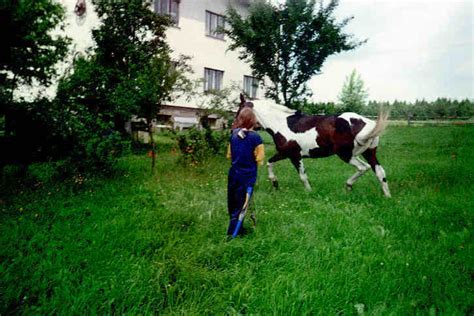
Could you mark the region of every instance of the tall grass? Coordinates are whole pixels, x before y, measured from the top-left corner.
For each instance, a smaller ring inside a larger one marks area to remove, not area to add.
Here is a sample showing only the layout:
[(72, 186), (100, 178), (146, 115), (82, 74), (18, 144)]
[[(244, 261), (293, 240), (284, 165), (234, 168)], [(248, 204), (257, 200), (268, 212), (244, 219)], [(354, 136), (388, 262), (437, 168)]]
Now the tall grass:
[[(121, 173), (111, 178), (77, 178), (75, 182), (59, 183), (49, 179), (47, 166), (37, 166), (28, 185), (14, 183), (8, 178), (3, 180), (0, 218), (0, 314), (18, 313), (99, 314), (119, 313), (144, 314), (340, 314), (472, 314), (474, 305), (472, 280), (473, 262), (472, 230), (474, 203), (474, 128), (469, 126), (444, 127), (389, 127), (380, 144), (379, 158), (386, 170), (393, 198), (385, 199), (375, 176), (368, 173), (356, 183), (352, 193), (345, 192), (343, 183), (355, 170), (336, 158), (304, 161), (314, 191), (306, 192), (290, 162), (282, 161), (274, 168), (280, 181), (280, 190), (272, 190), (265, 168), (260, 170), (253, 206), (258, 220), (256, 229), (246, 236), (227, 243), (225, 233), (228, 219), (226, 209), (226, 177), (228, 162), (222, 157), (215, 157), (198, 167), (187, 167), (180, 164), (176, 155), (170, 152), (159, 152), (156, 176), (150, 176), (148, 158), (144, 156), (128, 156), (120, 162)], [(266, 136), (268, 157), (274, 151)]]

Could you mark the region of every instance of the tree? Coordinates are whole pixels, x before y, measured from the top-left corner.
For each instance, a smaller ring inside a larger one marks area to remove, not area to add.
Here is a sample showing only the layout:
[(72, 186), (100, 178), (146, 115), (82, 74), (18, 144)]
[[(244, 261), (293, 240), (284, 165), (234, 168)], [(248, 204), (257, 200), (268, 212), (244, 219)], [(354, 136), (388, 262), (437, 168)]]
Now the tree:
[(15, 1), (1, 1), (0, 6), (0, 29), (2, 41), (0, 48), (0, 84), (11, 92), (19, 86), (24, 84), (31, 85), (35, 79), (41, 84), (48, 85), (56, 74), (55, 64), (64, 58), (68, 50), (69, 39), (62, 36), (52, 36), (51, 32), (60, 25), (64, 18), (64, 8), (58, 3), (51, 0), (17, 0)]
[(150, 61), (147, 67), (138, 75), (136, 85), (135, 98), (134, 102), (139, 107), (138, 116), (146, 118), (147, 126), (150, 139), (152, 160), (151, 169), (154, 173), (156, 156), (156, 144), (153, 135), (153, 120), (158, 112), (163, 102), (173, 100), (177, 93), (187, 93), (191, 87), (192, 84), (186, 75), (192, 71), (187, 63), (188, 57), (182, 56), (177, 60), (172, 60), (168, 54), (164, 54), (160, 56), (154, 56)]
[[(100, 67), (103, 78), (102, 86), (97, 86), (100, 111), (105, 114), (106, 118), (114, 121), (115, 129), (125, 135), (124, 122), (139, 111), (139, 104), (128, 102), (130, 95), (137, 91), (136, 81), (144, 69), (156, 58), (164, 58), (169, 59), (170, 49), (165, 40), (165, 31), (172, 23), (169, 17), (155, 14), (150, 8), (151, 1), (134, 0), (114, 2), (97, 0), (93, 1), (102, 24), (98, 29), (93, 30), (93, 38), (97, 45), (93, 52), (95, 61)], [(168, 62), (168, 67), (172, 66)]]
[(297, 106), (298, 110), (299, 109), (303, 112), (308, 114), (319, 115), (330, 114), (334, 114), (336, 111), (336, 104), (333, 102), (312, 102), (305, 100), (301, 101), (297, 101), (295, 102), (302, 103)]
[[(99, 28), (93, 30), (93, 36), (96, 46), (89, 51), (89, 56), (79, 58), (75, 63), (73, 72), (64, 77), (58, 88), (58, 97), (72, 108), (81, 109), (72, 111), (88, 116), (95, 116), (96, 122), (102, 122), (95, 134), (121, 135), (122, 139), (129, 139), (125, 127), (125, 122), (133, 116), (145, 117), (148, 131), (152, 135), (152, 121), (163, 103), (174, 98), (175, 92), (189, 88), (190, 83), (184, 74), (190, 71), (186, 56), (175, 60), (171, 58), (171, 50), (166, 42), (165, 31), (172, 23), (168, 16), (158, 15), (150, 10), (151, 1), (134, 0), (114, 2), (95, 0), (94, 4), (102, 23)], [(152, 146), (152, 169), (154, 169), (155, 157), (155, 144), (151, 136)]]
[(252, 4), (247, 17), (241, 17), (234, 8), (230, 8), (227, 13), (227, 21), (230, 26), (225, 32), (232, 41), (229, 49), (234, 50), (240, 49), (239, 54), (240, 59), (249, 62), (254, 76), (260, 80), (267, 78), (271, 81), (271, 85), (267, 87), (266, 96), (273, 99), (277, 102), (283, 102), (286, 106), (294, 107), (293, 101), (305, 99), (310, 93), (306, 84), (313, 76), (321, 72), (322, 66), (327, 57), (339, 52), (351, 50), (365, 42), (352, 41), (352, 36), (343, 32), (344, 28), (352, 18), (347, 18), (337, 23), (333, 13), (338, 4), (338, 0), (332, 0), (325, 6), (321, 3), (317, 10), (315, 0), (287, 0), (284, 5), (276, 6), (266, 1), (259, 1)]
[(366, 102), (368, 95), (367, 91), (364, 86), (364, 83), (361, 78), (354, 69), (351, 73), (346, 79), (342, 88), (342, 90), (339, 96), (339, 100), (341, 104), (341, 110), (344, 111), (358, 112), (358, 113), (362, 112), (366, 105)]
[(44, 139), (30, 134), (31, 128), (38, 128), (40, 133), (49, 129), (57, 119), (46, 105), (48, 101), (44, 99), (31, 102), (24, 102), (15, 98), (15, 93), (19, 87), (29, 86), (36, 84), (43, 87), (49, 85), (58, 72), (55, 65), (65, 57), (68, 49), (69, 39), (63, 36), (53, 36), (52, 31), (63, 26), (64, 9), (56, 0), (12, 0), (0, 2), (0, 37), (2, 41), (0, 48), (0, 115), (4, 123), (4, 136), (1, 140), (2, 145), (1, 152), (10, 155), (8, 161), (2, 160), (2, 164), (17, 162), (28, 163), (37, 149), (47, 145)]
[(474, 100), (470, 100), (466, 98), (466, 99), (461, 100), (458, 105), (458, 109), (457, 110), (456, 115), (460, 116), (469, 117), (474, 117)]

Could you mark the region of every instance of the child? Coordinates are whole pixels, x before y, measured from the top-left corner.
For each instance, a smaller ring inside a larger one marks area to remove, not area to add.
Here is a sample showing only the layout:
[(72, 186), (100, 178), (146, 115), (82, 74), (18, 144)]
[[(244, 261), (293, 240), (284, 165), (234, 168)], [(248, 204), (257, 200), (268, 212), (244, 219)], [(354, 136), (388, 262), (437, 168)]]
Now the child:
[[(244, 204), (248, 204), (247, 195), (250, 196), (256, 181), (257, 175), (257, 165), (262, 165), (264, 157), (264, 149), (262, 139), (253, 129), (258, 121), (252, 109), (247, 107), (242, 109), (232, 127), (232, 134), (230, 138), (230, 144), (228, 149), (227, 158), (231, 159), (232, 164), (228, 176), (228, 209), (230, 220), (227, 235), (233, 235), (235, 229), (237, 224), (239, 215), (243, 208)], [(241, 229), (239, 233), (243, 233)]]

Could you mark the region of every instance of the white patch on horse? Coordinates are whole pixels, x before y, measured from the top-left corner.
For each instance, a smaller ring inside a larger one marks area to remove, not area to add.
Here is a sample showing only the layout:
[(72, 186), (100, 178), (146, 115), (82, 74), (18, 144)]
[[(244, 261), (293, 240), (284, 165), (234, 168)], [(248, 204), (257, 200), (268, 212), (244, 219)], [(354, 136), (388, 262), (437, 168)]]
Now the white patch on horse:
[(300, 161), (298, 170), (300, 178), (304, 185), (306, 190), (311, 191), (311, 186), (309, 183), (307, 175), (306, 175), (304, 166), (303, 161)]
[(296, 133), (290, 130), (287, 123), (287, 118), (295, 113), (296, 111), (272, 102), (261, 100), (263, 101), (253, 101), (254, 107), (254, 112), (263, 128), (270, 128), (275, 134), (280, 133), (288, 141), (294, 141), (302, 148), (300, 153), (302, 157), (308, 157), (310, 150), (319, 147), (316, 141), (318, 134), (315, 127), (308, 130), (303, 133)]
[(380, 165), (376, 165), (375, 168), (375, 172), (377, 177), (381, 184), (383, 192), (386, 197), (391, 197), (390, 191), (388, 185), (386, 178), (385, 172), (382, 166)]
[(273, 171), (273, 163), (269, 162), (267, 163), (268, 171), (268, 175), (269, 179), (273, 182), (276, 180), (277, 180), (275, 175)]
[[(352, 153), (354, 157), (355, 156), (359, 155), (370, 147), (373, 148), (377, 146), (378, 142), (378, 137), (371, 138), (368, 138), (368, 136), (376, 126), (376, 122), (353, 112), (346, 112), (338, 116), (347, 121), (351, 127), (353, 125), (350, 119), (355, 119), (363, 121), (365, 124), (363, 128), (355, 135), (354, 142), (354, 148)], [(373, 139), (377, 138), (376, 145), (373, 145)]]

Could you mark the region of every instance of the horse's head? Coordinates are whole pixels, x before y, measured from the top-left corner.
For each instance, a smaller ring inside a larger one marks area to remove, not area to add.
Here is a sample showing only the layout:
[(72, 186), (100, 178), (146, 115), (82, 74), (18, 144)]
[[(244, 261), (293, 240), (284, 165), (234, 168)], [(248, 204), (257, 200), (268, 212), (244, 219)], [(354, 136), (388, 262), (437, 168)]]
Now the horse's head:
[(249, 101), (246, 101), (245, 97), (241, 92), (240, 97), (240, 102), (239, 107), (238, 109), (235, 117), (237, 118), (239, 115), (242, 109), (246, 107), (253, 108), (254, 106), (255, 105), (251, 102)]

